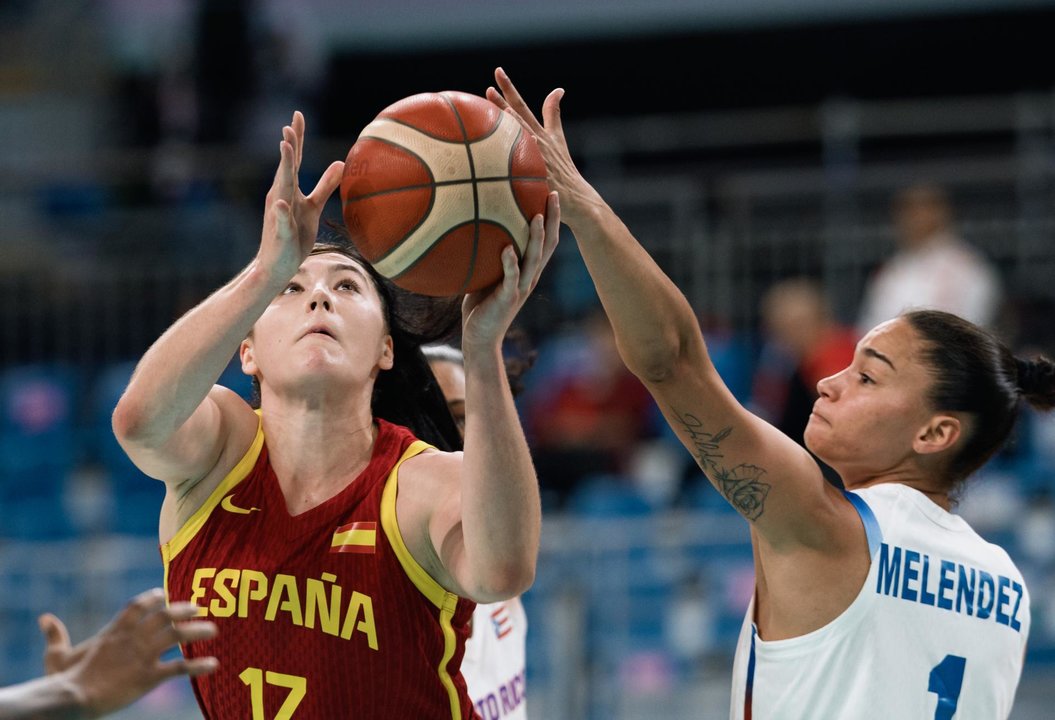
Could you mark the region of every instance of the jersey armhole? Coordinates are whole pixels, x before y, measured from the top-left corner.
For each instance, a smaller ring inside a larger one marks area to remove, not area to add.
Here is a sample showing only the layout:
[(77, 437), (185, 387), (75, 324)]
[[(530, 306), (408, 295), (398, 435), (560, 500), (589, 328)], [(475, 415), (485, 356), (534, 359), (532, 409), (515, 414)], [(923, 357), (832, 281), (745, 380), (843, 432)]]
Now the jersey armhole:
[(879, 550), (883, 539), (881, 529), (873, 512), (866, 500), (856, 493), (844, 490), (843, 494), (859, 514), (864, 528), (869, 549), (869, 554), (873, 559)]
[(255, 466), (263, 447), (264, 439), (261, 416), (258, 409), (258, 427), (254, 439), (249, 448), (235, 466), (223, 479), (206, 500), (177, 531), (170, 540), (161, 546), (162, 557), (166, 566), (185, 548), (201, 529), (213, 511), (228, 493), (249, 475)]
[(396, 500), (398, 492), (398, 472), (403, 462), (433, 447), (419, 440), (412, 443), (403, 454), (387, 478), (381, 500), (381, 518), (382, 528), (404, 572), (417, 589), (434, 605), (439, 609), (439, 624), (444, 640), (443, 654), (436, 668), (439, 679), (447, 694), (452, 720), (462, 720), (461, 697), (448, 667), (457, 649), (458, 640), (451, 622), (458, 608), (459, 596), (443, 588), (414, 558), (405, 544), (398, 523), (396, 512)]
[(457, 595), (442, 587), (413, 557), (405, 543), (400, 530), (396, 513), (396, 500), (398, 493), (398, 472), (404, 462), (426, 450), (433, 449), (431, 445), (419, 440), (412, 443), (406, 450), (390, 473), (386, 481), (381, 500), (381, 518), (382, 528), (402, 568), (415, 587), (437, 608), (453, 611), (458, 599)]

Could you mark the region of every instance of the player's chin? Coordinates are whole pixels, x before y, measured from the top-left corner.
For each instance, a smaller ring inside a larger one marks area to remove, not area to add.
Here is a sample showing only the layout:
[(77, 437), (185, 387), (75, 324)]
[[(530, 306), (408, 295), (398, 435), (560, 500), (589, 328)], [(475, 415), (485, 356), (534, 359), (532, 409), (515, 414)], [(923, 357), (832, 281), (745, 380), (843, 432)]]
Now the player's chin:
[(302, 353), (297, 369), (300, 381), (308, 385), (334, 383), (340, 383), (358, 374), (351, 367), (350, 359), (337, 347), (312, 348), (307, 352)]
[(803, 442), (806, 448), (816, 456), (827, 462), (824, 456), (826, 451), (830, 445), (831, 435), (831, 427), (824, 424), (824, 422), (811, 415), (810, 419), (803, 433)]

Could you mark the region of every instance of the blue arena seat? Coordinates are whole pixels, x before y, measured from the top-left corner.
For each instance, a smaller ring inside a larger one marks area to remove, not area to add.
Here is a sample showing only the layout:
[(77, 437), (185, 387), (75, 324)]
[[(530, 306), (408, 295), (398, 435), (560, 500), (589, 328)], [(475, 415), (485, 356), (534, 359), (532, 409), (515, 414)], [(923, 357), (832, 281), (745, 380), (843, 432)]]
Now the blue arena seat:
[(13, 367), (0, 374), (0, 507), (3, 513), (0, 534), (9, 537), (44, 538), (68, 534), (69, 526), (64, 509), (63, 496), (67, 480), (78, 458), (80, 442), (76, 424), (78, 388), (77, 374), (70, 368), (59, 365), (41, 364)]
[[(98, 375), (92, 400), (90, 436), (113, 492), (112, 514), (107, 528), (118, 533), (140, 535), (156, 535), (159, 512), (164, 495), (164, 484), (145, 475), (133, 464), (117, 441), (112, 431), (111, 416), (136, 367), (134, 360), (109, 365)], [(238, 357), (233, 357), (219, 378), (218, 383), (233, 390), (248, 401), (251, 390), (251, 379), (242, 373)]]
[(567, 507), (570, 512), (587, 517), (637, 517), (651, 514), (655, 509), (651, 504), (633, 485), (632, 479), (613, 475), (595, 475), (587, 478), (573, 490), (569, 498)]
[(113, 496), (111, 516), (106, 523), (106, 529), (118, 533), (140, 535), (156, 535), (158, 515), (164, 495), (163, 484), (144, 475), (130, 460), (115, 438), (111, 424), (112, 413), (131, 376), (135, 362), (122, 362), (107, 367), (98, 375), (92, 400), (91, 419), (91, 437), (101, 465), (109, 483)]

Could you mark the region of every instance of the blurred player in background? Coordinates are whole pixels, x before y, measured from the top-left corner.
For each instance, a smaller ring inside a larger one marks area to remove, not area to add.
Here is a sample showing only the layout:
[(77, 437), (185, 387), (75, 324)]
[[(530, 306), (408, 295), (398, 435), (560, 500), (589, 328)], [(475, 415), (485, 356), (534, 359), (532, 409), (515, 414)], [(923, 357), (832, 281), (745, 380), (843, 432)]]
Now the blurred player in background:
[(559, 89), (546, 98), (541, 125), (501, 69), (495, 75), (502, 93), (488, 89), (489, 98), (517, 115), (538, 140), (564, 212), (615, 329), (620, 355), (652, 392), (670, 425), (717, 489), (751, 524), (756, 586), (736, 650), (731, 707), (732, 718), (851, 718), (858, 720), (899, 718), (990, 719), (1008, 717), (1022, 668), (1030, 623), (1029, 597), (1021, 575), (1004, 550), (981, 539), (963, 519), (951, 513), (956, 491), (1006, 440), (1023, 400), (1044, 408), (1055, 406), (1055, 364), (1043, 359), (1021, 360), (980, 327), (944, 311), (913, 311), (873, 328), (860, 342), (851, 365), (818, 383), (819, 397), (805, 433), (806, 446), (838, 472), (849, 493), (824, 482), (817, 464), (803, 447), (744, 409), (727, 389), (710, 360), (698, 323), (688, 302), (575, 167), (562, 132)]
[(1003, 292), (998, 271), (983, 254), (960, 237), (955, 227), (951, 202), (943, 188), (927, 184), (920, 184), (905, 189), (896, 196), (892, 207), (897, 251), (884, 261), (869, 280), (861, 305), (858, 326), (862, 334), (907, 309), (939, 309), (958, 315), (976, 324), (992, 328), (1001, 308)]
[(183, 622), (196, 616), (199, 609), (188, 603), (176, 603), (166, 606), (164, 594), (159, 588), (138, 595), (104, 629), (73, 647), (64, 624), (52, 614), (41, 615), (40, 625), (47, 642), (45, 658), (46, 677), (0, 689), (0, 720), (48, 720), (96, 718), (118, 710), (137, 700), (165, 680), (182, 675), (196, 676), (213, 672), (217, 665), (214, 657), (162, 661), (159, 656), (178, 643), (191, 643), (215, 636), (215, 624), (204, 621)]
[[(526, 645), (527, 619), (521, 600), (517, 597), (502, 602), (477, 605), (471, 623), (462, 666), (462, 673), (475, 707), (483, 720), (498, 720), (502, 718), (526, 720)], [(464, 428), (466, 414), (464, 358), (461, 351), (448, 345), (428, 345), (423, 350), (459, 428)], [(517, 364), (510, 374), (510, 387), (517, 388), (522, 365)]]
[[(136, 465), (168, 486), (159, 525), (169, 598), (195, 602), (220, 628), (219, 636), (188, 651), (216, 655), (219, 671), (193, 680), (200, 707), (207, 718), (470, 718), (475, 714), (459, 669), (474, 603), (514, 598), (533, 582), (539, 542), (540, 506), (536, 477), (504, 373), (501, 340), (555, 248), (559, 218), (555, 195), (550, 197), (546, 220), (535, 216), (521, 267), (511, 247), (502, 254), (504, 278), (495, 288), (467, 296), (462, 306), (467, 405), (464, 453), (449, 451), (462, 441), (419, 347), (423, 336), (409, 330), (395, 291), (338, 236), (316, 245), (320, 213), (341, 178), (343, 163), (333, 162), (307, 197), (297, 187), (304, 135), (304, 118), (298, 112), (283, 132), (280, 163), (266, 201), (260, 249), (245, 270), (174, 324), (144, 355), (113, 415), (114, 432)], [(258, 412), (234, 393), (214, 384), (234, 351), (259, 387)]]

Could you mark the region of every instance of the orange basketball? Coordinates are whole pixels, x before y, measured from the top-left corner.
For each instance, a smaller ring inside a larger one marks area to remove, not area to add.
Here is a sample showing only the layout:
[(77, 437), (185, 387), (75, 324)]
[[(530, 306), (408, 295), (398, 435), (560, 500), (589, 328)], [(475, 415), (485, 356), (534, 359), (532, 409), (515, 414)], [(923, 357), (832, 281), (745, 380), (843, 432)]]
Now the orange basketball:
[(341, 186), (342, 215), (355, 243), (366, 259), (382, 274), (404, 288), (427, 295), (451, 296), (491, 286), (502, 278), (500, 254), (506, 245), (513, 244), (520, 258), (526, 248), (530, 218), (544, 210), (547, 194), (545, 166), (534, 140), (517, 121), (485, 98), (465, 93), (451, 91), (413, 95), (388, 107), (364, 128), (348, 154)]

